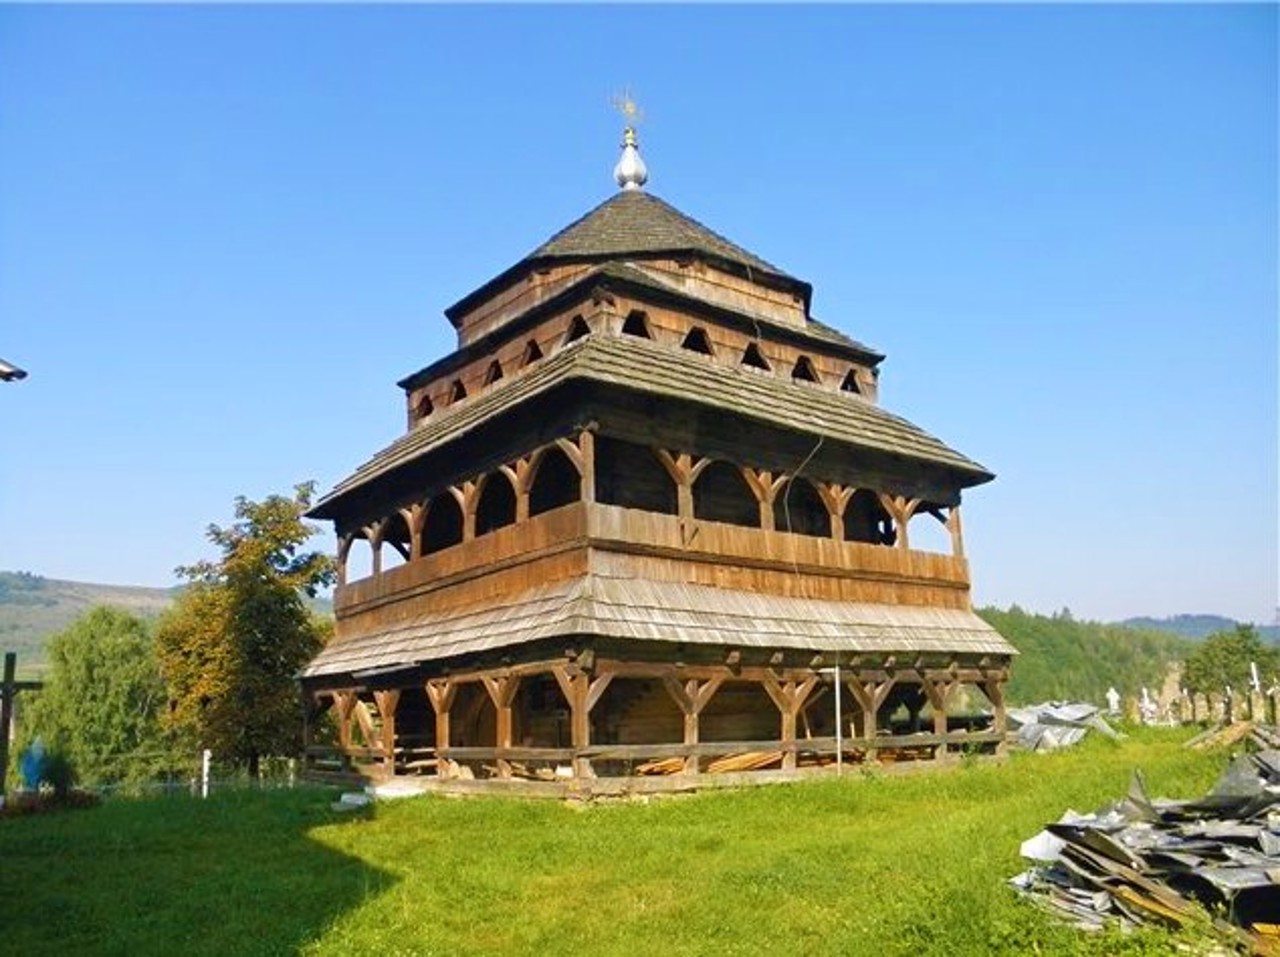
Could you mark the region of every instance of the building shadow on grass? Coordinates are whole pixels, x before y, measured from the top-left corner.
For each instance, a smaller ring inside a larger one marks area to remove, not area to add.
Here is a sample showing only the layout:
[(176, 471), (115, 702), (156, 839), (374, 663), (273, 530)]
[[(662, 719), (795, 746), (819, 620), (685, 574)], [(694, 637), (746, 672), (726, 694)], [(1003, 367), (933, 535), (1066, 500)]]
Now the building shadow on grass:
[(392, 875), (323, 843), (327, 827), (361, 827), (361, 820), (330, 810), (333, 793), (315, 788), (290, 791), (243, 791), (216, 795), (205, 801), (185, 797), (111, 802), (97, 808), (0, 821), (0, 951), (25, 954), (287, 954), (319, 938), (339, 917), (388, 889), (396, 881)]

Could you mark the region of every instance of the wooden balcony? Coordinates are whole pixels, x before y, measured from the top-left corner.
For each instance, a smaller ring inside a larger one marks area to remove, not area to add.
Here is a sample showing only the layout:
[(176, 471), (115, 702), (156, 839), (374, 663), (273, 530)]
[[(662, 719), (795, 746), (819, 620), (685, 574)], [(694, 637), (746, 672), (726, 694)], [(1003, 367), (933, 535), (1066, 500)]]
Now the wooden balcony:
[[(752, 588), (793, 594), (792, 581), (847, 586), (828, 597), (849, 598), (848, 585), (861, 585), (860, 600), (883, 600), (917, 604), (968, 607), (969, 567), (964, 557), (744, 527), (594, 503), (576, 502), (337, 588), (334, 604), (339, 619), (427, 592), (441, 592), (441, 601), (461, 603), (461, 594), (447, 600), (446, 594), (480, 578), (492, 578), (494, 587), (507, 572), (537, 584), (549, 574), (564, 576), (592, 571), (714, 583), (726, 574), (751, 575)], [(878, 586), (888, 589), (883, 599), (876, 597)]]

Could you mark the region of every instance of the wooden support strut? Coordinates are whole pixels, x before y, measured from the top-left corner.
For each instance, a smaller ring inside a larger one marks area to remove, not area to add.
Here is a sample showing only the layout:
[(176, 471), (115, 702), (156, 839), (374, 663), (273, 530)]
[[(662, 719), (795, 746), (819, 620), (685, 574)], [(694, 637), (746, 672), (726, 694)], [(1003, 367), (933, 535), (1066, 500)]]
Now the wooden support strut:
[(897, 680), (894, 676), (886, 676), (883, 681), (865, 680), (865, 675), (856, 675), (847, 679), (845, 683), (862, 713), (861, 737), (868, 742), (866, 749), (868, 760), (874, 760), (876, 752), (874, 746), (877, 733), (877, 715)]
[[(684, 719), (683, 744), (696, 746), (699, 742), (699, 715), (726, 679), (727, 675), (716, 676), (706, 680), (688, 679), (683, 682), (676, 677), (668, 675), (662, 678), (663, 685), (682, 712)], [(699, 760), (697, 754), (690, 754), (685, 759), (684, 772), (693, 774), (699, 772)]]
[[(781, 681), (773, 669), (766, 669), (762, 675), (762, 685), (779, 710), (781, 718), (781, 728), (780, 741), (783, 745), (794, 745), (796, 741), (796, 720), (808, 697), (818, 680), (818, 675), (814, 674), (802, 680), (793, 680)], [(796, 766), (796, 753), (794, 747), (783, 750), (782, 770), (794, 770)]]
[(437, 776), (443, 777), (447, 774), (446, 760), (442, 755), (450, 746), (450, 713), (457, 694), (458, 684), (454, 679), (448, 678), (429, 679), (424, 687), (435, 714), (435, 743), (437, 754)]
[(395, 716), (401, 693), (398, 689), (376, 691), (373, 693), (382, 725), (381, 730), (381, 742), (384, 755), (384, 768), (388, 777), (395, 774), (395, 747), (396, 729)]
[[(933, 711), (934, 717), (934, 734), (946, 736), (948, 721), (946, 707), (947, 699), (956, 682), (951, 680), (926, 677), (923, 681), (922, 685)], [(946, 755), (947, 745), (943, 742), (937, 746), (936, 756)]]
[[(501, 749), (510, 749), (513, 745), (513, 712), (512, 705), (521, 681), (519, 676), (503, 676), (499, 677), (482, 675), (481, 679), (485, 689), (494, 705), (496, 713), (496, 724), (495, 747)], [(498, 758), (497, 763), (499, 777), (508, 779), (511, 775), (510, 762)]]
[[(551, 670), (570, 708), (571, 745), (576, 751), (590, 746), (590, 713), (614, 677), (612, 673), (599, 674), (594, 678), (582, 671), (572, 674), (562, 665), (554, 665)], [(573, 764), (575, 777), (584, 778), (594, 777), (589, 758), (575, 757)]]

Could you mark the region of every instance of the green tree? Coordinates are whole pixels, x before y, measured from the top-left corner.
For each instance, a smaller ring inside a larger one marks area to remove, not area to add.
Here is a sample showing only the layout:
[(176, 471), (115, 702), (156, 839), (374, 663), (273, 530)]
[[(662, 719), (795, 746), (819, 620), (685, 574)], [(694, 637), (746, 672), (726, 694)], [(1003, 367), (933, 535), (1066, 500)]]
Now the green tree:
[(1262, 683), (1266, 686), (1274, 682), (1280, 672), (1280, 650), (1264, 644), (1252, 625), (1239, 625), (1233, 630), (1221, 631), (1209, 636), (1187, 656), (1183, 681), (1190, 690), (1203, 693), (1220, 692), (1228, 685), (1235, 691), (1243, 691), (1251, 682), (1250, 663), (1256, 663)]
[(170, 725), (219, 757), (247, 767), (251, 776), (257, 777), (261, 756), (295, 753), (301, 742), (301, 712), (294, 675), (321, 648), (328, 629), (307, 610), (301, 595), (312, 596), (335, 578), (333, 559), (320, 552), (299, 550), (318, 529), (302, 520), (315, 488), (312, 482), (297, 486), (293, 498), (276, 495), (257, 503), (240, 496), (235, 503), (235, 522), (226, 528), (211, 524), (206, 535), (222, 552), (220, 560), (202, 562), (176, 570), (191, 583), (158, 627), (157, 637), (162, 672), (170, 688)]
[(19, 751), (39, 736), (50, 751), (66, 755), (85, 784), (134, 782), (151, 777), (170, 762), (172, 755), (161, 723), (166, 697), (147, 623), (120, 609), (97, 606), (49, 641), (50, 670), (42, 691), (24, 696)]

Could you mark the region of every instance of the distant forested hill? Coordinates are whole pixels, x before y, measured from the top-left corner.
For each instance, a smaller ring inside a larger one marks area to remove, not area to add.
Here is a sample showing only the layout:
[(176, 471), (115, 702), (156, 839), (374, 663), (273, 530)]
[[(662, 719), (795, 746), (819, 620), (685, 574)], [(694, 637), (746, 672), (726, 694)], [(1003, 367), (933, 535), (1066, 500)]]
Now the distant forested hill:
[(1143, 685), (1158, 689), (1170, 664), (1182, 660), (1193, 645), (1192, 641), (1164, 632), (1118, 625), (1076, 621), (1067, 615), (1045, 616), (1025, 612), (1015, 605), (1007, 610), (986, 607), (977, 612), (1021, 652), (1014, 662), (1008, 693), (1011, 702), (1030, 703), (1053, 699), (1084, 700), (1102, 704), (1107, 687), (1113, 686), (1124, 695), (1137, 694)]
[[(0, 572), (0, 652), (17, 652), (20, 672), (28, 673), (42, 671), (45, 663), (45, 646), (49, 638), (96, 605), (109, 605), (119, 607), (145, 618), (154, 618), (167, 608), (181, 591), (180, 586), (168, 589), (109, 585), (49, 579), (26, 572)], [(331, 605), (326, 599), (308, 603), (317, 613), (331, 613)]]
[[(1215, 632), (1232, 630), (1239, 624), (1235, 619), (1214, 615), (1199, 615), (1184, 614), (1163, 618), (1139, 617), (1126, 619), (1118, 624), (1128, 627), (1145, 630), (1157, 630), (1167, 632), (1191, 639), (1200, 640)], [(1259, 634), (1264, 640), (1280, 644), (1280, 625), (1268, 625), (1256, 627)]]

